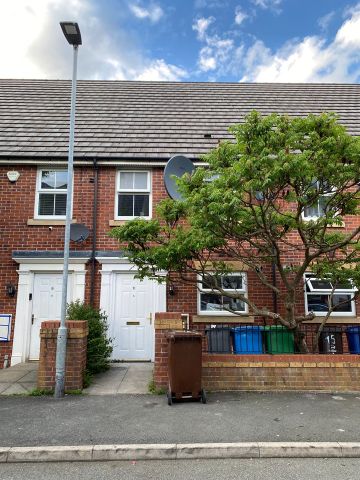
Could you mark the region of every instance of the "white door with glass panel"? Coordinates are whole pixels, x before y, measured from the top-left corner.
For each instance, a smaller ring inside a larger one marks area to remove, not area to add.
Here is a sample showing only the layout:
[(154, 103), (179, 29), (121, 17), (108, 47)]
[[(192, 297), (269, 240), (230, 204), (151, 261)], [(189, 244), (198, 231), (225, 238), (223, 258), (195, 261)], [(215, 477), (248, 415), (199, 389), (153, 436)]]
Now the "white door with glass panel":
[(152, 353), (153, 331), (153, 317), (152, 313), (154, 310), (156, 290), (158, 286), (154, 281), (147, 279), (141, 280), (135, 279), (133, 274), (127, 273), (116, 274), (115, 285), (115, 296), (113, 317), (111, 321), (109, 334), (113, 339), (113, 351), (112, 358), (120, 360), (151, 360)]
[[(61, 308), (62, 276), (62, 273), (48, 273), (44, 274), (34, 274), (33, 303), (31, 323), (30, 339), (29, 360), (35, 360), (39, 359), (40, 347), (40, 334), (41, 322), (49, 320), (60, 320)], [(68, 300), (72, 297), (71, 292), (71, 275), (69, 275), (68, 290), (67, 296)]]

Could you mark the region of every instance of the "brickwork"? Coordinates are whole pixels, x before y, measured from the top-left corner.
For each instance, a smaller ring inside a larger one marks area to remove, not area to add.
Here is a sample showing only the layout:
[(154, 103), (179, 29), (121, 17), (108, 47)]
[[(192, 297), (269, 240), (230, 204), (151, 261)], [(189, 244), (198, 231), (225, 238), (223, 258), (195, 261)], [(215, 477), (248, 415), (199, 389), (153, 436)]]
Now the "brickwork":
[(216, 391), (223, 390), (242, 391), (283, 391), (290, 390), (305, 391), (360, 392), (360, 356), (356, 355), (235, 355), (225, 355), (203, 354), (203, 384), (205, 389)]
[[(84, 372), (86, 367), (86, 360), (88, 327), (86, 321), (66, 321), (68, 330), (66, 360), (65, 387), (66, 391), (82, 389)], [(44, 390), (53, 390), (55, 386), (55, 369), (56, 351), (57, 333), (60, 323), (57, 321), (48, 321), (42, 323), (40, 333), (40, 353), (37, 388)]]
[[(1, 313), (9, 313), (13, 315), (11, 340), (12, 339), (16, 320), (16, 297), (7, 297), (5, 285), (11, 283), (18, 286), (18, 264), (11, 259), (13, 250), (59, 250), (63, 249), (64, 226), (54, 225), (50, 231), (47, 225), (28, 225), (28, 220), (34, 218), (37, 166), (19, 165), (10, 166), (20, 172), (18, 182), (10, 183), (6, 176), (9, 166), (0, 166), (0, 189), (1, 193), (0, 210), (0, 303)], [(98, 190), (96, 250), (119, 251), (119, 243), (107, 235), (111, 228), (109, 222), (115, 219), (116, 167), (100, 167), (98, 178)], [(84, 223), (91, 231), (93, 216), (93, 185), (94, 169), (90, 166), (76, 166), (74, 176), (74, 198), (73, 217), (79, 223)], [(167, 310), (175, 312), (187, 313), (191, 316), (198, 314), (198, 293), (192, 284), (177, 282), (175, 277), (175, 295), (167, 295)], [(248, 294), (250, 299), (265, 308), (273, 310), (273, 297), (271, 291), (259, 283), (254, 273), (248, 271)], [(158, 202), (167, 196), (163, 181), (163, 168), (152, 168), (152, 211), (154, 216)], [(0, 342), (0, 368), (2, 368), (5, 354), (10, 360), (12, 349), (12, 342)], [(98, 272), (102, 267), (96, 262), (95, 285), (95, 306), (99, 306), (101, 276)], [(360, 216), (347, 216), (342, 232), (355, 228), (360, 222)], [(71, 243), (71, 250), (92, 250), (92, 233), (87, 240), (81, 244)], [(89, 302), (90, 292), (91, 265), (87, 264), (86, 269), (85, 301)], [(297, 292), (297, 311), (304, 313), (304, 291)], [(288, 258), (289, 263), (296, 263), (300, 258)], [(284, 306), (279, 302), (279, 312), (284, 314)], [(256, 323), (262, 322), (262, 318), (255, 318)], [(292, 232), (290, 237), (294, 242), (296, 238)], [(279, 277), (277, 282), (281, 289)], [(352, 323), (351, 316), (348, 323)], [(357, 312), (360, 307), (358, 303)]]
[[(18, 286), (18, 264), (12, 260), (12, 251), (17, 250), (35, 250), (50, 251), (63, 249), (64, 233), (64, 225), (53, 225), (51, 231), (48, 225), (28, 225), (28, 220), (34, 218), (37, 166), (25, 166), (20, 164), (10, 166), (21, 174), (16, 183), (10, 183), (6, 175), (11, 167), (5, 166), (0, 166), (0, 190), (1, 194), (0, 209), (0, 307), (1, 313), (8, 313), (13, 315), (10, 342), (0, 342), (0, 367), (2, 369), (5, 355), (7, 355), (10, 364), (13, 342), (14, 327), (16, 320), (16, 297), (7, 297), (5, 286), (9, 283)], [(109, 237), (108, 233), (111, 229), (109, 222), (114, 219), (115, 211), (116, 167), (100, 167), (98, 177), (98, 201), (96, 250), (119, 251), (119, 242)], [(90, 166), (75, 166), (74, 174), (73, 218), (79, 223), (85, 224), (91, 231), (93, 218), (93, 199), (94, 185), (92, 181), (94, 177), (94, 169)], [(167, 196), (163, 182), (163, 168), (152, 168), (152, 196), (153, 216), (158, 201)], [(95, 306), (99, 306), (100, 296), (101, 276), (98, 271), (102, 268), (96, 261), (95, 286)], [(87, 240), (79, 244), (71, 242), (71, 250), (82, 251), (90, 251), (92, 246), (92, 231)], [(85, 301), (89, 303), (90, 291), (91, 265), (87, 264), (86, 269)]]
[(182, 330), (183, 328), (181, 313), (175, 312), (162, 312), (155, 314), (155, 352), (154, 375), (155, 384), (160, 387), (166, 387), (168, 382), (167, 366), (168, 364), (168, 345), (166, 337), (169, 332), (175, 330)]
[[(220, 391), (224, 390), (237, 391), (283, 391), (287, 390), (310, 391), (360, 391), (360, 355), (326, 355), (322, 354), (304, 355), (299, 354), (287, 355), (283, 354), (271, 355), (264, 354), (256, 355), (210, 354), (203, 352), (202, 373), (203, 387), (211, 391)], [(154, 378), (157, 388), (166, 388), (168, 384), (168, 346), (166, 338), (168, 333), (172, 330), (178, 330), (182, 328), (181, 313), (157, 313), (155, 317), (155, 355)]]

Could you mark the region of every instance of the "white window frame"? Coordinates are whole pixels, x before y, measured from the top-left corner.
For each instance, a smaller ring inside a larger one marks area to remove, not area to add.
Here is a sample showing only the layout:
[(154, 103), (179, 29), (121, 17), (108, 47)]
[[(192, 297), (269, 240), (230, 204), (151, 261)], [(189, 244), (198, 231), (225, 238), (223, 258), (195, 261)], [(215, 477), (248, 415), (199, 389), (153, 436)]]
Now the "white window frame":
[(68, 195), (68, 184), (66, 189), (42, 189), (41, 186), (42, 172), (46, 171), (63, 172), (67, 172), (67, 168), (55, 168), (51, 166), (47, 167), (43, 167), (37, 170), (36, 187), (35, 203), (34, 212), (34, 219), (50, 219), (65, 220), (67, 215), (41, 215), (38, 213), (40, 193), (64, 194)]
[[(305, 213), (305, 206), (304, 209), (302, 212), (302, 216), (303, 220), (308, 221), (315, 221), (319, 219), (324, 217), (324, 215), (320, 215), (306, 216)], [(317, 202), (318, 214), (319, 212), (319, 204), (320, 198), (325, 197), (331, 197), (333, 193), (325, 193), (323, 194), (322, 194), (318, 197)], [(318, 179), (316, 182), (316, 187), (318, 190), (319, 183)], [(334, 191), (335, 193), (335, 188)]]
[[(134, 169), (130, 170), (129, 169), (125, 170), (118, 170), (116, 177), (115, 200), (115, 211), (114, 218), (117, 220), (129, 220), (137, 218), (148, 219), (152, 219), (152, 174), (151, 170), (140, 170)], [(145, 193), (149, 195), (149, 215), (140, 217), (136, 216), (118, 216), (118, 198), (121, 193), (125, 194), (134, 195), (138, 194)], [(131, 190), (127, 189), (120, 189), (120, 173), (147, 173), (147, 189), (135, 189)]]
[[(248, 314), (248, 304), (244, 302), (244, 310), (236, 313), (230, 312), (226, 310), (213, 310), (215, 311), (207, 310), (201, 310), (201, 293), (210, 294), (214, 291), (211, 289), (202, 288), (200, 282), (198, 285), (198, 293), (197, 297), (198, 303), (197, 307), (198, 315), (207, 316), (225, 316), (244, 315)], [(237, 291), (244, 294), (246, 298), (248, 292), (247, 285), (247, 277), (246, 272), (233, 272), (222, 276), (228, 277), (229, 276), (241, 276), (242, 278), (243, 289), (224, 289), (225, 293), (227, 291), (232, 292)], [(201, 281), (201, 276), (199, 275), (197, 279)], [(209, 272), (210, 275), (213, 272)]]
[[(310, 272), (306, 272), (304, 276), (304, 287), (305, 303), (305, 307), (306, 313), (310, 312), (308, 305), (308, 295), (316, 294), (321, 295), (328, 295), (332, 293), (332, 289), (322, 289), (314, 288), (309, 280), (309, 276), (314, 274)], [(354, 299), (350, 301), (351, 303), (351, 312), (332, 312), (329, 317), (352, 317), (356, 316), (356, 307)], [(347, 294), (352, 296), (358, 290), (354, 285), (353, 288), (345, 289), (334, 289), (334, 295), (339, 294)], [(320, 317), (326, 316), (328, 312), (314, 312), (315, 316)], [(310, 292), (307, 292), (306, 287), (308, 285)]]

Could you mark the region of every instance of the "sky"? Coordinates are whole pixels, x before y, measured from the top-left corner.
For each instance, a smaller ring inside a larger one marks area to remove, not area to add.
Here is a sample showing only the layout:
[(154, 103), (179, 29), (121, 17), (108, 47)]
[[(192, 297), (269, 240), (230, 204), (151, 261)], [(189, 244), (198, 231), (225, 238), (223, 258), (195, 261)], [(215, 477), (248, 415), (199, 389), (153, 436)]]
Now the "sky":
[(39, 78), (54, 79), (71, 78), (72, 52), (61, 31), (59, 22), (65, 20), (78, 21), (84, 44), (79, 48), (78, 79), (185, 81), (256, 82), (299, 82), (358, 83), (360, 79), (360, 1), (356, 0), (161, 0), (0, 0), (0, 78)]

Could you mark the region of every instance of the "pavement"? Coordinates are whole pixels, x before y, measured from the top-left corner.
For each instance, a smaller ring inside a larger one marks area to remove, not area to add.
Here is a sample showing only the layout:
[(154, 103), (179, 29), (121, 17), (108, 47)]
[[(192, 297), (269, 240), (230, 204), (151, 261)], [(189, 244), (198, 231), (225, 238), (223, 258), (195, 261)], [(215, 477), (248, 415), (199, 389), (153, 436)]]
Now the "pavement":
[(166, 460), (220, 458), (308, 458), (313, 457), (360, 458), (360, 438), (358, 426), (360, 422), (360, 396), (356, 394), (244, 392), (209, 393), (207, 405), (195, 401), (176, 402), (169, 408), (165, 395), (151, 395), (146, 393), (152, 376), (152, 364), (113, 364), (109, 371), (97, 377), (85, 395), (67, 395), (58, 401), (51, 396), (39, 397), (12, 395), (19, 392), (19, 387), (29, 392), (36, 376), (36, 364), (20, 365), (0, 372), (0, 382), (3, 394), (0, 398), (0, 463), (13, 462), (101, 461), (134, 460)]
[(6, 395), (27, 394), (36, 388), (37, 378), (38, 362), (30, 362), (26, 363), (22, 363), (5, 369), (0, 369), (0, 395)]
[(246, 442), (360, 442), (360, 396), (353, 394), (340, 395), (301, 393), (209, 393), (207, 404), (192, 402), (175, 403), (169, 408), (165, 395), (119, 395), (91, 396), (84, 395), (74, 396), (68, 395), (59, 401), (51, 397), (0, 397), (0, 446), (31, 446), (125, 444), (156, 444)]
[[(112, 363), (110, 369), (103, 373), (95, 375), (92, 384), (83, 392), (89, 395), (139, 394), (147, 394), (149, 384), (152, 379), (153, 367), (153, 363), (147, 362), (133, 363)], [(26, 395), (37, 388), (37, 380), (38, 362), (28, 362), (16, 365), (6, 369), (0, 369), (0, 395)]]

